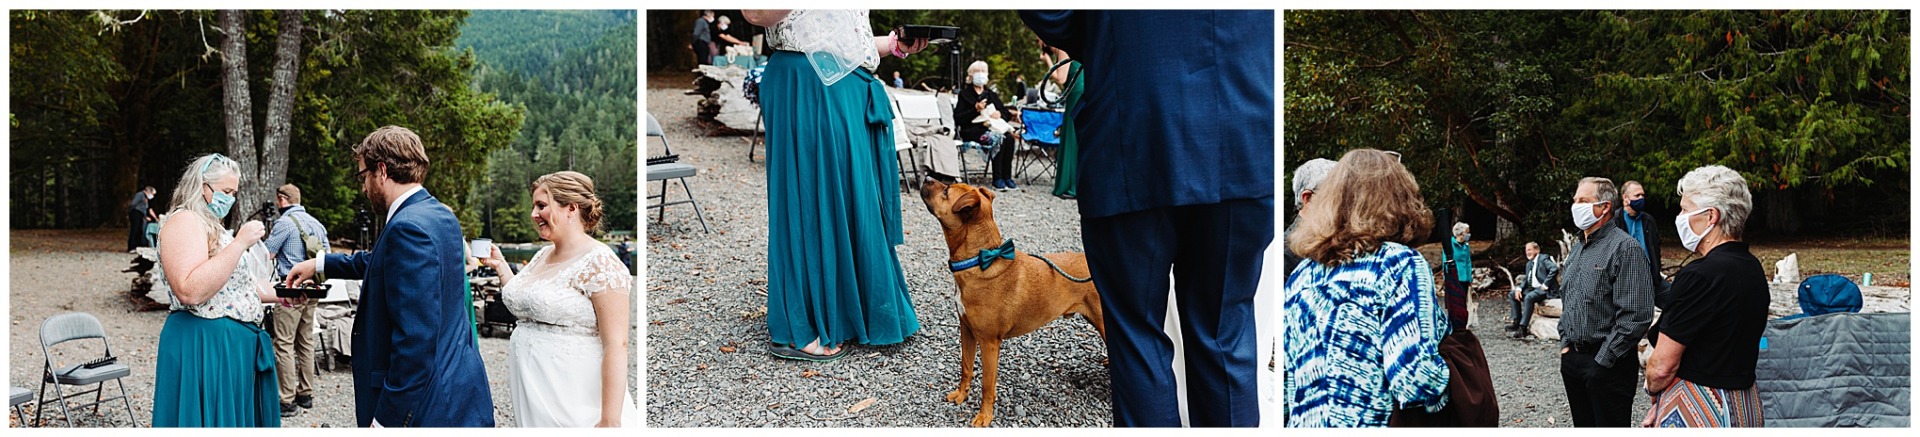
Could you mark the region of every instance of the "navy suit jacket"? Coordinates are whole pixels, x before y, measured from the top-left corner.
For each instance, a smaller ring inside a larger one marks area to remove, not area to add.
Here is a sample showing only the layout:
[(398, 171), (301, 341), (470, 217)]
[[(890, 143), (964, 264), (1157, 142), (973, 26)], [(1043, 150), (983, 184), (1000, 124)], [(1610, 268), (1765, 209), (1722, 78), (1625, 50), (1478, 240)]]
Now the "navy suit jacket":
[(405, 200), (384, 229), (371, 252), (327, 255), (324, 270), (328, 278), (364, 279), (353, 334), (352, 352), (357, 423), (366, 428), (375, 418), (385, 427), (495, 427), (494, 409), (487, 375), (472, 332), (472, 308), (468, 307), (463, 266), (465, 241), (458, 221), (450, 209), (423, 190)]
[(1275, 35), (1273, 11), (1147, 10), (1079, 11), (1020, 11), (1020, 17), (1044, 42), (1062, 49), (1083, 65), (1084, 96), (1072, 114), (1080, 137), (1078, 206), (1083, 217), (1096, 218), (1164, 207), (1209, 204), (1273, 196), (1275, 139)]

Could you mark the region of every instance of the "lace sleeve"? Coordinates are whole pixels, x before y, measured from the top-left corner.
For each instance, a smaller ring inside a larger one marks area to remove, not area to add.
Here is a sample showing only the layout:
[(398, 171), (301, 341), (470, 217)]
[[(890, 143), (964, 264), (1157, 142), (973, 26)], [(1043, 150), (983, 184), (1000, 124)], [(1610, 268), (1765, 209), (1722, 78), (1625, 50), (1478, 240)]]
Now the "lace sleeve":
[(586, 262), (570, 281), (570, 286), (589, 298), (603, 291), (614, 291), (624, 294), (631, 292), (632, 279), (625, 266), (611, 250), (596, 251)]

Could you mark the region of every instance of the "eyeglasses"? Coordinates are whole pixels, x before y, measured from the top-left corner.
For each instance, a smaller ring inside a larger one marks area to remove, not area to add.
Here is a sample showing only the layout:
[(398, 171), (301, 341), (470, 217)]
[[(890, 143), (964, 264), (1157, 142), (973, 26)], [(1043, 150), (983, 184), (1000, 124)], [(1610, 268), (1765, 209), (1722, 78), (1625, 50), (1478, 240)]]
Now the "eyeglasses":
[(354, 175), (354, 179), (364, 179), (365, 176), (375, 169), (379, 161), (370, 161), (365, 163), (366, 166), (356, 171)]

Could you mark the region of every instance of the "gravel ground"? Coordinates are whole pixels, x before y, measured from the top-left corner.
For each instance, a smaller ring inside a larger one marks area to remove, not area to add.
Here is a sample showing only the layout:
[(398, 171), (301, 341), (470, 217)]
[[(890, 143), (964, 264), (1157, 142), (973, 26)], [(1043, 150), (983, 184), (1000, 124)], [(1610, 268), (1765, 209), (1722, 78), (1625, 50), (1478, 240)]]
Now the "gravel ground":
[[(1560, 373), (1557, 342), (1532, 338), (1523, 340), (1507, 337), (1501, 328), (1507, 321), (1509, 306), (1495, 295), (1479, 300), (1474, 330), (1481, 342), (1495, 385), (1503, 427), (1572, 427), (1570, 411)], [(1643, 394), (1636, 394), (1633, 419), (1636, 423), (1650, 407), (1650, 398)]]
[[(682, 427), (745, 426), (836, 427), (897, 426), (932, 427), (965, 426), (978, 409), (981, 395), (978, 382), (964, 407), (945, 402), (944, 395), (957, 384), (959, 347), (952, 279), (944, 264), (947, 251), (938, 226), (914, 192), (901, 195), (906, 242), (897, 248), (922, 330), (901, 344), (884, 347), (856, 346), (847, 359), (821, 364), (775, 359), (766, 353), (769, 337), (765, 325), (766, 178), (764, 160), (747, 162), (745, 136), (707, 136), (692, 114), (698, 98), (677, 87), (648, 89), (647, 102), (682, 161), (699, 167), (701, 175), (689, 180), (713, 233), (704, 233), (688, 205), (668, 207), (664, 224), (647, 215), (648, 394), (648, 426)], [(1111, 426), (1109, 390), (1102, 339), (1084, 320), (1061, 319), (1033, 333), (1007, 341), (1003, 350), (995, 422), (996, 426), (1045, 427)], [(1051, 197), (1051, 175), (1015, 191), (999, 193), (994, 212), (1003, 232), (1027, 251), (1042, 252), (1080, 251), (1078, 214), (1072, 201)], [(872, 397), (872, 406), (850, 414), (850, 407)], [(673, 200), (684, 196), (678, 183), (673, 183)], [(656, 143), (645, 154), (662, 155)], [(658, 183), (648, 185), (649, 195), (660, 190)]]
[[(134, 305), (124, 298), (133, 274), (120, 272), (133, 256), (120, 251), (124, 246), (124, 230), (93, 231), (10, 231), (11, 249), (8, 376), (11, 385), (36, 390), (43, 359), (37, 334), (39, 323), (50, 316), (71, 311), (89, 312), (100, 320), (121, 360), (132, 367), (132, 376), (124, 379), (139, 426), (151, 426), (155, 346), (166, 315), (165, 311), (133, 312)], [(315, 383), (315, 408), (283, 420), (283, 427), (354, 427), (351, 369), (343, 366), (333, 371), (319, 371)], [(482, 338), (480, 344), (495, 407), (495, 421), (501, 426), (510, 426), (513, 420), (508, 385), (508, 338)], [(127, 426), (124, 410), (103, 409), (104, 419), (84, 411), (75, 413), (77, 426)], [(629, 374), (629, 387), (639, 387), (637, 358)], [(99, 349), (73, 348), (75, 358), (85, 353), (99, 354)], [(109, 382), (108, 395), (119, 391)], [(58, 409), (44, 413), (57, 417)], [(75, 343), (60, 346), (64, 351)]]

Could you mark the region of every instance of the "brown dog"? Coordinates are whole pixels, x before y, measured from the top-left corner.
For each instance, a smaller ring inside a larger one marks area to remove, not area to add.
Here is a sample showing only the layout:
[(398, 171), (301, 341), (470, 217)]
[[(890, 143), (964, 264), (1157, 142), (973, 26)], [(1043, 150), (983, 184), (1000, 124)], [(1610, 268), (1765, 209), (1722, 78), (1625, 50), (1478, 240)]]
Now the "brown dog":
[(996, 394), (998, 359), (1002, 341), (1029, 333), (1061, 317), (1076, 314), (1083, 315), (1105, 338), (1100, 297), (1090, 277), (1084, 254), (1063, 253), (1041, 256), (1015, 251), (1009, 256), (995, 256), (981, 269), (983, 251), (1003, 248), (1003, 238), (992, 214), (993, 192), (964, 184), (947, 184), (930, 180), (922, 185), (921, 196), (928, 209), (940, 222), (950, 253), (950, 266), (965, 266), (952, 272), (959, 289), (961, 358), (961, 373), (958, 388), (947, 395), (946, 400), (963, 405), (968, 396), (976, 345), (979, 349), (983, 371), (983, 403), (970, 425), (977, 427), (987, 426), (991, 422)]

